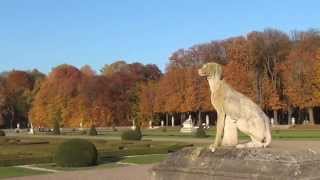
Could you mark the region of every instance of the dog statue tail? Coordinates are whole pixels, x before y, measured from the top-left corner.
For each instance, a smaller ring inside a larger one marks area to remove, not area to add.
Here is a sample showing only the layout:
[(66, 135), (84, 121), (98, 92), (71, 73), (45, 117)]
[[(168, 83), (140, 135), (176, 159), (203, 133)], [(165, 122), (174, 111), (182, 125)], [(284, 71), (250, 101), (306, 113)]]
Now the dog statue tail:
[(271, 136), (270, 120), (269, 119), (266, 115), (265, 118), (265, 120), (266, 132), (264, 141), (263, 146), (265, 148), (269, 146), (271, 142), (272, 137)]

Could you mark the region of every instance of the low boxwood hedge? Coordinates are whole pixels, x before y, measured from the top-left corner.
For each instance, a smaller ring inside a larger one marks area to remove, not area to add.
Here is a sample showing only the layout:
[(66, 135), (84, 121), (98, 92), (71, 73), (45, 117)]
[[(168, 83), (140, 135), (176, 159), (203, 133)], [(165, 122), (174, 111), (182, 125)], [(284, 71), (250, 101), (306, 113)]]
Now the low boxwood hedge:
[(92, 126), (91, 126), (88, 132), (89, 137), (90, 136), (94, 136), (98, 135), (98, 133), (94, 125)]
[(94, 144), (86, 140), (82, 139), (72, 139), (66, 141), (59, 146), (57, 150), (55, 155), (54, 160), (57, 165), (57, 166), (66, 167), (77, 167), (92, 166), (97, 164), (98, 155), (97, 150)]
[(121, 139), (124, 140), (131, 140), (140, 141), (142, 138), (142, 134), (140, 130), (136, 129), (137, 130), (128, 130), (123, 132), (121, 136)]
[(204, 129), (200, 126), (197, 130), (196, 128), (196, 131), (194, 135), (195, 137), (200, 138), (206, 138), (207, 136), (207, 135)]

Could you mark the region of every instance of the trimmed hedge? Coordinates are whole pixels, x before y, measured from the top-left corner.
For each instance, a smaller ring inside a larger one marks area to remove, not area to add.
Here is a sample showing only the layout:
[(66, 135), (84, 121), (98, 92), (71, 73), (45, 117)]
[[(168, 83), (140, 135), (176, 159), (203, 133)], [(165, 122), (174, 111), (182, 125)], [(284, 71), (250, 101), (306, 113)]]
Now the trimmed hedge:
[(206, 138), (207, 136), (206, 132), (205, 131), (201, 125), (196, 131), (194, 135), (195, 137), (200, 138)]
[(57, 150), (55, 155), (54, 160), (57, 165), (57, 166), (66, 167), (79, 167), (92, 166), (97, 164), (98, 155), (97, 150), (94, 144), (86, 140), (82, 139), (72, 139), (66, 141), (59, 146)]
[(37, 157), (13, 157), (1, 158), (0, 163), (0, 167), (9, 166), (21, 165), (30, 164), (36, 164), (51, 163), (52, 161), (52, 156), (41, 156)]
[(6, 136), (5, 132), (2, 130), (0, 130), (0, 136)]
[(92, 126), (91, 126), (88, 132), (89, 137), (90, 136), (94, 136), (98, 135), (98, 133), (94, 125)]
[(142, 138), (142, 134), (140, 130), (136, 129), (137, 130), (128, 130), (123, 132), (121, 136), (121, 139), (124, 140), (131, 140), (140, 141)]

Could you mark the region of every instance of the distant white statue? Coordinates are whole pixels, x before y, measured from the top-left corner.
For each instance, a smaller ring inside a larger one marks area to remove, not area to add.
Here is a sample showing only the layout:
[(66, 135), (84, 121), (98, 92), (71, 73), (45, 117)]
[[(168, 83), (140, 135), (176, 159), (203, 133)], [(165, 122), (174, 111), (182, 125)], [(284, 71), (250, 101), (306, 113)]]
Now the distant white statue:
[(161, 127), (164, 127), (164, 122), (165, 121), (161, 120)]
[(210, 116), (206, 115), (206, 124), (205, 128), (209, 129), (210, 127), (210, 122), (209, 117)]
[(35, 134), (34, 131), (33, 125), (34, 124), (30, 123), (30, 127), (29, 134), (35, 135), (33, 134)]
[(172, 115), (171, 124), (173, 128), (175, 124), (175, 122), (174, 115), (173, 117)]
[(149, 129), (152, 129), (153, 127), (152, 120), (149, 120)]
[(15, 132), (18, 133), (20, 132), (20, 124), (18, 123), (17, 122)]
[(183, 122), (182, 126), (183, 126), (180, 130), (180, 132), (185, 133), (189, 133), (193, 132), (194, 128), (192, 120), (191, 115), (189, 115), (188, 119)]
[(131, 129), (134, 130), (136, 129), (135, 120), (132, 120), (132, 125)]
[(270, 120), (271, 122), (272, 127), (274, 124), (274, 118), (271, 118)]
[(293, 116), (291, 119), (291, 124), (294, 125), (295, 125), (295, 118)]
[(80, 130), (83, 130), (83, 123), (81, 121), (79, 125), (80, 126)]

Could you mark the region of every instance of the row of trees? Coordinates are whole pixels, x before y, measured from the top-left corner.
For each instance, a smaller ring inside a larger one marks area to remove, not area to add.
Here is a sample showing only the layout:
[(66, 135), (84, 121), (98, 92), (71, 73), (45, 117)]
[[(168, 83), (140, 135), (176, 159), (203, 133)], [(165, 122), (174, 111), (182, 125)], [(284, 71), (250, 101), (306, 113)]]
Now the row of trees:
[(91, 125), (102, 126), (108, 126), (131, 125), (133, 120), (139, 121), (142, 125), (147, 125), (150, 120), (157, 121), (164, 119), (168, 120), (170, 115), (184, 120), (187, 114), (191, 114), (201, 121), (206, 113), (213, 117), (214, 110), (210, 102), (210, 93), (206, 79), (198, 76), (197, 69), (206, 62), (216, 62), (224, 65), (224, 79), (236, 89), (248, 96), (262, 107), (277, 123), (285, 122), (293, 116), (300, 122), (307, 118), (313, 123), (319, 118), (318, 107), (320, 103), (320, 34), (314, 30), (303, 32), (293, 32), (289, 35), (278, 30), (268, 29), (261, 32), (252, 32), (247, 35), (193, 46), (187, 49), (180, 49), (172, 54), (170, 61), (164, 74), (162, 74), (156, 65), (145, 65), (138, 63), (128, 64), (123, 61), (119, 61), (103, 67), (99, 75), (88, 66), (84, 66), (80, 69), (70, 65), (61, 65), (53, 69), (48, 76), (35, 70), (30, 72), (18, 71), (7, 72), (0, 75), (0, 127), (14, 127), (18, 122), (25, 127), (29, 121), (35, 126), (51, 127), (56, 123), (66, 127), (78, 127), (81, 123), (85, 128)]
[(85, 128), (92, 125), (101, 126), (106, 126), (127, 125), (133, 123), (131, 122), (136, 116), (137, 111), (139, 85), (152, 80), (158, 80), (161, 75), (160, 70), (154, 65), (143, 65), (139, 63), (127, 64), (123, 61), (119, 61), (109, 66), (104, 67), (101, 75), (96, 75), (88, 65), (80, 70), (70, 65), (63, 65), (56, 67), (42, 83), (40, 88), (32, 104), (32, 108), (29, 113), (29, 117), (34, 125), (41, 126), (51, 126), (58, 119), (61, 126), (70, 127), (78, 127), (81, 123)]
[[(314, 111), (320, 104), (319, 93), (320, 79), (320, 35), (318, 31), (312, 30), (301, 32), (294, 31), (289, 35), (276, 29), (267, 29), (261, 32), (251, 32), (245, 36), (235, 37), (220, 41), (215, 41), (208, 43), (197, 45), (187, 49), (181, 49), (175, 52), (171, 57), (167, 72), (164, 77), (170, 76), (170, 72), (189, 68), (196, 69), (206, 62), (217, 62), (224, 65), (224, 77), (226, 81), (239, 91), (248, 96), (261, 106), (270, 116), (273, 116), (275, 123), (279, 123), (278, 118), (285, 121), (293, 116), (300, 121), (307, 119), (313, 124), (315, 120)], [(192, 111), (211, 111), (201, 100), (193, 107)], [(169, 112), (185, 112), (189, 111), (186, 107), (184, 110), (178, 109), (175, 111), (169, 110)], [(181, 102), (179, 108), (189, 102), (181, 100), (173, 102)], [(201, 88), (195, 88), (195, 89), (201, 94)], [(182, 70), (181, 74), (190, 72)], [(182, 95), (183, 91), (176, 93)], [(207, 93), (201, 96), (206, 97)], [(192, 77), (194, 81), (196, 77)]]

